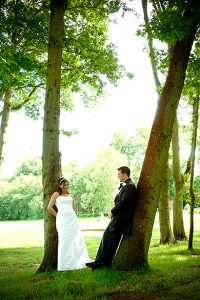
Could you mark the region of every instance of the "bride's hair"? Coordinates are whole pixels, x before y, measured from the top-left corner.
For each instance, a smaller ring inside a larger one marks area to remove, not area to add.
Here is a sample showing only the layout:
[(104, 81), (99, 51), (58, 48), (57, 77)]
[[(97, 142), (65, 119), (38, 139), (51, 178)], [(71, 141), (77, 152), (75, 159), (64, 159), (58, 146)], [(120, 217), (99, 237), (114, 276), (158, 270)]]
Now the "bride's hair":
[(58, 179), (58, 183), (59, 185), (63, 183), (65, 181), (67, 181), (67, 179), (63, 177), (62, 177)]

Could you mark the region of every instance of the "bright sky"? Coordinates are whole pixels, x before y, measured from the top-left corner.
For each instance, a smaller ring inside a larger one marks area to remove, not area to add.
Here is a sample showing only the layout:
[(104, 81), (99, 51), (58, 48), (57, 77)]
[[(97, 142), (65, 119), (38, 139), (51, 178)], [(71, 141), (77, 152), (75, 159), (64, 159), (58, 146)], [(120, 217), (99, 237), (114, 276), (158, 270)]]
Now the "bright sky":
[[(63, 165), (71, 160), (77, 160), (82, 163), (86, 163), (93, 158), (98, 151), (109, 143), (114, 132), (119, 129), (124, 130), (129, 135), (133, 135), (137, 126), (151, 126), (155, 112), (157, 99), (149, 59), (147, 53), (143, 51), (144, 45), (144, 40), (135, 36), (135, 32), (139, 23), (135, 18), (133, 14), (128, 14), (123, 18), (119, 18), (118, 25), (112, 25), (110, 32), (111, 40), (118, 46), (118, 53), (122, 64), (126, 65), (127, 71), (134, 73), (134, 79), (130, 80), (125, 78), (120, 81), (117, 87), (110, 86), (107, 88), (108, 96), (102, 101), (100, 106), (87, 112), (80, 101), (76, 99), (76, 107), (74, 112), (62, 114), (61, 125), (65, 130), (74, 129), (78, 129), (81, 133), (70, 138), (65, 137), (61, 137), (60, 148), (62, 155)], [(2, 171), (2, 175), (10, 175), (20, 163), (23, 159), (33, 156), (41, 156), (42, 150), (42, 121), (33, 121), (23, 116), (22, 113), (14, 113), (11, 117), (8, 131), (7, 140), (8, 140), (5, 151), (5, 158)]]

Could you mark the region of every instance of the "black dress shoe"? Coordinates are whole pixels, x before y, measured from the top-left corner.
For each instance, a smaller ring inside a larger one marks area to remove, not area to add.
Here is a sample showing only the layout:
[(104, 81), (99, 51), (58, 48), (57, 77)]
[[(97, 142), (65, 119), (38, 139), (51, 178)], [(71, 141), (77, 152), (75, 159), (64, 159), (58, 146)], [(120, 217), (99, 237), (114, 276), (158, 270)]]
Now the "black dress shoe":
[(85, 264), (86, 266), (92, 268), (92, 270), (100, 269), (103, 268), (103, 263), (97, 262), (93, 261), (95, 262), (90, 262)]
[(96, 262), (91, 265), (92, 270), (100, 269), (104, 267), (103, 264), (103, 263)]
[(86, 265), (86, 266), (91, 268), (91, 265), (95, 262), (89, 262), (84, 264)]

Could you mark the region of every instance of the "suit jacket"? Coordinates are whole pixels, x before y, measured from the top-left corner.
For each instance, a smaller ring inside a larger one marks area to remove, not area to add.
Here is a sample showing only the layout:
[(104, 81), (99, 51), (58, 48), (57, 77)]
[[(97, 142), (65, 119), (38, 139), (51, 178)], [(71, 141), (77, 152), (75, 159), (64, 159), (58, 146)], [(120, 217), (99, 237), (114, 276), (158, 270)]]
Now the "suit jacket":
[(125, 182), (122, 187), (117, 194), (114, 201), (115, 205), (112, 209), (111, 211), (113, 215), (113, 219), (114, 223), (116, 222), (118, 226), (120, 226), (121, 229), (124, 235), (129, 236), (127, 235), (131, 235), (132, 231), (133, 216), (134, 206), (134, 200), (135, 196), (136, 188), (134, 184), (130, 178), (128, 178)]

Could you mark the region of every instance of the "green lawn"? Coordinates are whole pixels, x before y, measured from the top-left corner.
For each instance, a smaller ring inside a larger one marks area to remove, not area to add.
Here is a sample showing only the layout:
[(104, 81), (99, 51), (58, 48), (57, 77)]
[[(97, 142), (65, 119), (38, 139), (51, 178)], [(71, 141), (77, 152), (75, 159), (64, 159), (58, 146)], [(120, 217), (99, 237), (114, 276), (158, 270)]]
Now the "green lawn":
[[(25, 300), (34, 299), (92, 299), (160, 299), (183, 300), (187, 299), (196, 300), (200, 298), (200, 214), (195, 214), (194, 250), (191, 252), (187, 250), (187, 245), (188, 241), (179, 242), (174, 245), (159, 246), (159, 230), (157, 222), (155, 223), (149, 255), (150, 270), (145, 272), (122, 272), (106, 269), (94, 271), (86, 269), (64, 272), (48, 272), (41, 274), (36, 274), (37, 269), (42, 259), (43, 253), (43, 225), (42, 221), (0, 222), (0, 229), (1, 243), (0, 254), (1, 258), (0, 281), (0, 299), (21, 299)], [(85, 238), (90, 257), (94, 258), (102, 236), (90, 236), (85, 232)], [(188, 216), (184, 216), (186, 219), (186, 228), (188, 233)], [(89, 220), (84, 220), (84, 226)]]

